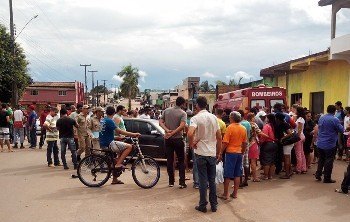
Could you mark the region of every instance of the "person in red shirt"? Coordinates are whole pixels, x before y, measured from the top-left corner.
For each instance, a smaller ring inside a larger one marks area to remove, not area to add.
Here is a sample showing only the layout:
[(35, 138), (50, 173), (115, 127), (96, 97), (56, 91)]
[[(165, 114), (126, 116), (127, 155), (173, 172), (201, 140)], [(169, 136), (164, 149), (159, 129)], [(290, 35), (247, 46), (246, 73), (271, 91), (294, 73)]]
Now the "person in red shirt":
[(46, 106), (44, 111), (41, 113), (40, 118), (41, 133), (39, 145), (39, 149), (42, 149), (42, 147), (44, 144), (44, 142), (46, 138), (46, 130), (44, 126), (43, 128), (44, 121), (45, 123), (46, 118), (49, 113), (51, 108), (50, 106)]

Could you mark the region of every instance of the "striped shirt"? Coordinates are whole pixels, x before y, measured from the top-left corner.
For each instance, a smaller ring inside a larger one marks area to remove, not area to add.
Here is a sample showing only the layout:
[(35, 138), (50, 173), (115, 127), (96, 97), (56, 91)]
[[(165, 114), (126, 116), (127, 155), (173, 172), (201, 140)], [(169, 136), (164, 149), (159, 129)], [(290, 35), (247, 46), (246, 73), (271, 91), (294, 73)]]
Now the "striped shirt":
[(57, 115), (53, 117), (49, 114), (47, 116), (44, 124), (48, 126), (52, 129), (52, 131), (48, 130), (46, 132), (46, 140), (49, 141), (57, 141), (59, 138), (59, 132), (57, 128), (56, 127), (57, 120), (59, 119), (59, 116)]

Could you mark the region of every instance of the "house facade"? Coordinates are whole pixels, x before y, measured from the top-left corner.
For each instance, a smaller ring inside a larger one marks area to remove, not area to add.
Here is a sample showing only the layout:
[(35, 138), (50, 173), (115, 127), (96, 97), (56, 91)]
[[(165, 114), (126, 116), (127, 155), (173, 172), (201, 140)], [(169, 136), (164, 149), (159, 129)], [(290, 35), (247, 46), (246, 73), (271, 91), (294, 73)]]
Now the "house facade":
[(33, 104), (35, 104), (39, 106), (43, 106), (49, 104), (53, 106), (67, 105), (75, 105), (79, 103), (84, 103), (84, 84), (80, 82), (76, 81), (74, 82), (35, 82), (27, 87), (26, 88), (19, 102), (21, 105), (26, 106)]

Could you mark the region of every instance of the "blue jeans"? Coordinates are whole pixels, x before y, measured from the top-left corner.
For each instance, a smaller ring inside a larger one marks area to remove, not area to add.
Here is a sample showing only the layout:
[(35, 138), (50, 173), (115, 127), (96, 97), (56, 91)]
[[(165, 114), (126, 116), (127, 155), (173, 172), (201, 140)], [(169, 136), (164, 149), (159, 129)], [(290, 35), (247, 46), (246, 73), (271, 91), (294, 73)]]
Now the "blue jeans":
[(30, 143), (32, 147), (35, 147), (37, 143), (37, 142), (36, 127), (33, 127), (30, 131)]
[(218, 204), (217, 200), (216, 187), (215, 181), (216, 173), (216, 157), (215, 157), (196, 155), (196, 161), (198, 170), (199, 182), (199, 187), (200, 197), (199, 206), (200, 208), (204, 208), (208, 204), (207, 199), (207, 187), (209, 183), (209, 201), (211, 205), (212, 208), (216, 208)]
[(67, 165), (66, 158), (66, 151), (67, 145), (71, 152), (71, 155), (72, 161), (75, 166), (77, 165), (77, 155), (76, 148), (74, 140), (74, 138), (62, 138), (60, 139), (61, 151), (61, 158), (63, 165)]
[(194, 183), (193, 181), (194, 185), (193, 183), (194, 186), (199, 186), (198, 171), (198, 169), (196, 161), (196, 154), (195, 154), (193, 149), (191, 149), (192, 154), (193, 168), (193, 179)]
[(23, 127), (21, 128), (14, 128), (14, 142), (15, 144), (18, 143), (18, 139), (19, 139), (21, 144), (25, 143), (24, 142), (24, 129)]
[(54, 165), (56, 165), (56, 166), (60, 164), (58, 154), (59, 152), (57, 144), (57, 140), (55, 141), (48, 141), (47, 154), (47, 159), (48, 165), (52, 164), (52, 160), (51, 155), (53, 152), (54, 161)]

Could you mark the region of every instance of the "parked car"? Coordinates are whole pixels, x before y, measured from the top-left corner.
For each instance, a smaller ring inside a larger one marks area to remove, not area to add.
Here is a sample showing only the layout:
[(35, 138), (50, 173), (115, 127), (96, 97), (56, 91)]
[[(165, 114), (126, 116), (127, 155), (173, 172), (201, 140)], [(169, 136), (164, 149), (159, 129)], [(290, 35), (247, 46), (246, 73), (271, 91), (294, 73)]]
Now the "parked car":
[(163, 129), (159, 125), (159, 121), (150, 119), (142, 119), (124, 118), (125, 127), (127, 131), (132, 132), (137, 132), (141, 134), (141, 136), (139, 139), (140, 147), (143, 154), (158, 159), (166, 159), (165, 145), (164, 138), (165, 133)]

